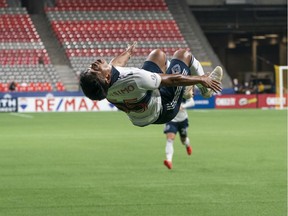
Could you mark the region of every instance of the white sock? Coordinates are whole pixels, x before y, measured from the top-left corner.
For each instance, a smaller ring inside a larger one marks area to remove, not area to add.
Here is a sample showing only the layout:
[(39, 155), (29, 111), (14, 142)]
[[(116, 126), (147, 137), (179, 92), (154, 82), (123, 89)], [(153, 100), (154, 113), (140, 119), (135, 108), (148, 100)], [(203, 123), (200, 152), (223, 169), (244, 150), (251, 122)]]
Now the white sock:
[[(192, 56), (190, 69), (191, 73), (191, 75), (200, 76), (201, 76), (205, 74), (202, 66), (198, 60), (193, 56)], [(206, 88), (200, 84), (196, 84), (197, 87), (200, 88)]]
[(167, 58), (166, 63), (166, 65), (167, 69), (168, 69), (171, 63)]
[(166, 158), (168, 161), (172, 161), (172, 159), (174, 151), (173, 144), (173, 140), (169, 139), (167, 139), (166, 144), (165, 153), (166, 151)]
[(201, 76), (205, 74), (202, 66), (200, 62), (193, 56), (192, 56), (190, 69), (191, 71), (191, 75)]
[(188, 137), (186, 137), (185, 141), (183, 143), (186, 147), (189, 146), (190, 146), (190, 141)]

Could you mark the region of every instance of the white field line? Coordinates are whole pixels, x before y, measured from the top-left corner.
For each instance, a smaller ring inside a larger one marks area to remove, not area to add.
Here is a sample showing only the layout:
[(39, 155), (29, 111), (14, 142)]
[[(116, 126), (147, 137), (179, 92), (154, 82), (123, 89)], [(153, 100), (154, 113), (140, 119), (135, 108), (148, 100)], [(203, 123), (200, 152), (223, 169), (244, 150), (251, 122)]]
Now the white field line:
[(34, 116), (26, 114), (14, 113), (10, 113), (10, 115), (24, 118), (34, 118)]

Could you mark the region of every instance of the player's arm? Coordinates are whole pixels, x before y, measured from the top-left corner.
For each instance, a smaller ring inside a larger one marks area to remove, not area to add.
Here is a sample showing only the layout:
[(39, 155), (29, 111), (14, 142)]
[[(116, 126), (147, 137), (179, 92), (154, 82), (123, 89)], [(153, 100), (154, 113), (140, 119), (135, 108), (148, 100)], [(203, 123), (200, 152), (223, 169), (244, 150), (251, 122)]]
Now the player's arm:
[(206, 87), (209, 88), (210, 88), (215, 92), (219, 92), (222, 90), (221, 83), (212, 79), (206, 75), (200, 76), (188, 76), (180, 74), (159, 74), (161, 77), (161, 81), (160, 85), (163, 86), (188, 86), (197, 84), (201, 84)]
[(121, 67), (125, 66), (132, 55), (136, 48), (137, 43), (135, 42), (131, 45), (129, 45), (127, 49), (119, 55), (112, 59), (109, 64), (110, 64), (114, 66), (121, 66)]

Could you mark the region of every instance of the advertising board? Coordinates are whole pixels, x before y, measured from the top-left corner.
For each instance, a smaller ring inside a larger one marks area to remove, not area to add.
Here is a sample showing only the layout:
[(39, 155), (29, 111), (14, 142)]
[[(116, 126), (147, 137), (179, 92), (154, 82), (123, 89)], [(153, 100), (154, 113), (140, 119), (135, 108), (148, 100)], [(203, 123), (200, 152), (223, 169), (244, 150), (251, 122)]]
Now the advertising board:
[(77, 97), (59, 97), (50, 96), (46, 97), (18, 97), (18, 112), (87, 112), (87, 111), (91, 112), (104, 111), (117, 111), (118, 109), (113, 105), (106, 100), (98, 101), (92, 101), (88, 98), (79, 96)]

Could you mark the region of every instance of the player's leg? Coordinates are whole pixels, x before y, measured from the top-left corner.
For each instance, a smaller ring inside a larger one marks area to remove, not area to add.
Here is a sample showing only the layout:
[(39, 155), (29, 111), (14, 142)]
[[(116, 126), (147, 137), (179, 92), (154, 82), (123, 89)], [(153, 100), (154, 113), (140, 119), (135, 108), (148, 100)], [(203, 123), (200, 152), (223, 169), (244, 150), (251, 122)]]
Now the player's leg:
[[(175, 52), (173, 58), (171, 59), (178, 59), (182, 61), (186, 64), (189, 65), (191, 64), (191, 60), (193, 57), (191, 53), (192, 52), (187, 51), (183, 49), (181, 50), (179, 50)], [(188, 99), (192, 98), (193, 96), (192, 89), (193, 91), (193, 86), (186, 86), (184, 87), (183, 98)]]
[[(192, 53), (189, 51), (184, 49), (180, 49), (178, 50), (174, 53), (172, 58), (171, 63), (172, 65), (172, 61), (174, 60), (178, 60), (182, 61), (188, 68), (190, 66), (192, 57)], [(190, 75), (191, 75), (190, 71), (189, 74)]]
[[(190, 65), (191, 75), (194, 75), (201, 76), (205, 74), (202, 66), (200, 62), (192, 55), (191, 61)], [(218, 66), (211, 72), (209, 76), (218, 81), (221, 82), (223, 77), (223, 73), (222, 68)], [(196, 84), (196, 85), (200, 91), (202, 96), (206, 98), (208, 98), (212, 96), (213, 94), (213, 90), (209, 88), (207, 88), (200, 84)]]
[[(172, 120), (177, 114), (179, 110), (182, 100), (184, 90), (184, 86), (178, 86), (174, 87), (161, 87), (160, 90), (162, 105), (163, 108), (161, 113), (158, 119), (154, 124), (161, 124), (166, 123)], [(180, 49), (175, 52), (172, 59), (171, 60), (170, 65), (166, 71), (166, 74), (173, 74), (180, 73), (184, 75), (190, 75), (190, 71), (189, 66), (192, 56), (190, 52), (186, 50), (182, 49)]]
[(175, 136), (175, 134), (173, 133), (167, 133), (166, 136), (166, 144), (165, 149), (166, 159), (164, 160), (164, 164), (168, 169), (172, 169), (172, 162), (174, 151), (174, 147), (173, 147)]
[(166, 144), (165, 149), (166, 159), (164, 160), (164, 164), (168, 169), (172, 169), (172, 161), (174, 152), (174, 148), (173, 146), (176, 134), (177, 134), (177, 123), (173, 122), (167, 122), (169, 123), (165, 124), (164, 132), (166, 135)]
[(187, 134), (187, 130), (189, 126), (188, 119), (185, 119), (183, 122), (179, 123), (179, 130), (178, 128), (179, 132), (180, 138), (182, 144), (185, 145), (186, 150), (188, 155), (191, 155), (192, 153), (192, 148), (190, 142), (190, 141)]
[(158, 49), (154, 49), (148, 56), (145, 61), (142, 67), (142, 69), (146, 69), (145, 70), (157, 73), (163, 73), (165, 72), (167, 68), (167, 64), (168, 62), (166, 56), (166, 55), (162, 50)]
[[(205, 74), (202, 66), (200, 62), (192, 55), (190, 66), (191, 73), (192, 75), (201, 76)], [(196, 85), (199, 89), (201, 93), (204, 97), (208, 97), (209, 93), (207, 92), (209, 92), (208, 88), (207, 88), (200, 84), (196, 84)]]

